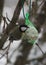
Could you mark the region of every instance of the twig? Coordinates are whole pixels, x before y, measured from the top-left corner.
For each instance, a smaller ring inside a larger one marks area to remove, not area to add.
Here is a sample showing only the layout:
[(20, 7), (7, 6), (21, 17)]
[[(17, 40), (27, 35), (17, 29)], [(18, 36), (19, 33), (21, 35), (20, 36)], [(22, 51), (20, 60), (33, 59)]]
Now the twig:
[(39, 48), (43, 55), (45, 54), (40, 47), (39, 44), (36, 43), (36, 44)]
[(46, 1), (44, 0), (43, 0), (38, 7), (38, 9), (39, 9), (41, 5)]
[(11, 22), (9, 18), (8, 19), (8, 14), (6, 12), (6, 17), (9, 22)]
[[(5, 49), (2, 49), (7, 51), (0, 57), (1, 60), (5, 56), (5, 54), (8, 55), (8, 52), (10, 48), (10, 45), (11, 45), (11, 40), (8, 46)], [(6, 49), (7, 49), (7, 50)]]

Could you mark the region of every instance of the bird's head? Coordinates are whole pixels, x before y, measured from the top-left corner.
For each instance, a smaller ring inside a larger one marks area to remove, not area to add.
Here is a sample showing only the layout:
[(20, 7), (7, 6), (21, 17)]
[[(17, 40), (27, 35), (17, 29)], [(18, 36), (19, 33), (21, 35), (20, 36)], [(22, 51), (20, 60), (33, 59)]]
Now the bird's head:
[(16, 24), (18, 27), (20, 31), (21, 32), (23, 33), (30, 27), (25, 24), (21, 24), (19, 25), (18, 21)]

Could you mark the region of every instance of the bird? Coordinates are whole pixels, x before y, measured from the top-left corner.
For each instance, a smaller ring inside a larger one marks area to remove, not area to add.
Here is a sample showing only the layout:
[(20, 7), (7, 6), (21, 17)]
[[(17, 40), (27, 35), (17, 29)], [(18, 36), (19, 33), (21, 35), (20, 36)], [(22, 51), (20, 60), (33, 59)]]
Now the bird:
[[(30, 20), (28, 18), (29, 17), (29, 14), (28, 13), (26, 14), (26, 18), (25, 18), (25, 24), (19, 25), (17, 23), (18, 26), (14, 32), (14, 33), (11, 33), (9, 40), (12, 40), (13, 41), (13, 40), (16, 40), (21, 38), (28, 41), (27, 42), (33, 45), (33, 44), (36, 44), (44, 55), (44, 53), (38, 44), (37, 44), (36, 40), (37, 40), (38, 37), (38, 30), (35, 27), (32, 22), (30, 22)], [(18, 32), (20, 33), (18, 34)], [(16, 34), (15, 33), (16, 33)], [(23, 35), (24, 34), (24, 35)]]

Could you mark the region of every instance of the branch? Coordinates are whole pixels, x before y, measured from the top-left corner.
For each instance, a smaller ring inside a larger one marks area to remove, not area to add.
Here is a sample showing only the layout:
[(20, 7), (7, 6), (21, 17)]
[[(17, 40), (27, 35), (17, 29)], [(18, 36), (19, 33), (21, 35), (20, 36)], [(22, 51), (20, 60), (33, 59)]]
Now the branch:
[(5, 0), (0, 0), (0, 22), (1, 24), (1, 19), (2, 17), (1, 16), (3, 11), (4, 1)]

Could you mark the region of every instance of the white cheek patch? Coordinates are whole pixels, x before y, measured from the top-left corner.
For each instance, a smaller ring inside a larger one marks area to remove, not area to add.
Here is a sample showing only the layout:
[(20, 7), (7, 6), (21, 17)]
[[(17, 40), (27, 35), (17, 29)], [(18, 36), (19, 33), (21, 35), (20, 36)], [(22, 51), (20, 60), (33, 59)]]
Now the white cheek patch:
[(24, 31), (28, 28), (25, 27), (21, 27), (21, 30)]

